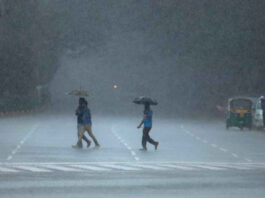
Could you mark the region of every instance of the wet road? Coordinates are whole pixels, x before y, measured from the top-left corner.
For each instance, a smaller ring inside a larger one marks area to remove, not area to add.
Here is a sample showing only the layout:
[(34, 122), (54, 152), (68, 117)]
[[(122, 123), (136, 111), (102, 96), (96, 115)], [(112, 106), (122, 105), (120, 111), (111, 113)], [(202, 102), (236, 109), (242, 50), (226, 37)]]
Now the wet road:
[(0, 118), (0, 189), (1, 197), (84, 197), (230, 197), (263, 197), (265, 190), (265, 132), (231, 129), (227, 132), (222, 121), (209, 120), (201, 121), (190, 121), (178, 119), (156, 119), (150, 136), (159, 141), (159, 147), (156, 152), (152, 145), (148, 145), (148, 152), (138, 151), (141, 146), (141, 130), (136, 129), (139, 120), (135, 118), (122, 118), (94, 117), (93, 122), (93, 131), (101, 145), (101, 149), (90, 148), (74, 149), (70, 146), (76, 142), (76, 119), (71, 115), (37, 115), (30, 116), (7, 118)]

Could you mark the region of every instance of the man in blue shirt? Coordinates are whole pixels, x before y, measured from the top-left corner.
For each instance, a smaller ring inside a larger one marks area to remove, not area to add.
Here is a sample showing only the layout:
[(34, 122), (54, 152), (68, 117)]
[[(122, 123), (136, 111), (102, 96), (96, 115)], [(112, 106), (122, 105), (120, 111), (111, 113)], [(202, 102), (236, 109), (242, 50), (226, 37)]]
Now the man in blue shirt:
[(137, 128), (142, 128), (140, 127), (144, 124), (142, 140), (142, 147), (144, 147), (140, 150), (147, 150), (146, 143), (147, 141), (155, 146), (155, 150), (157, 150), (157, 149), (159, 142), (154, 141), (149, 135), (149, 133), (152, 127), (152, 111), (149, 104), (145, 104), (144, 117), (140, 124), (139, 124)]

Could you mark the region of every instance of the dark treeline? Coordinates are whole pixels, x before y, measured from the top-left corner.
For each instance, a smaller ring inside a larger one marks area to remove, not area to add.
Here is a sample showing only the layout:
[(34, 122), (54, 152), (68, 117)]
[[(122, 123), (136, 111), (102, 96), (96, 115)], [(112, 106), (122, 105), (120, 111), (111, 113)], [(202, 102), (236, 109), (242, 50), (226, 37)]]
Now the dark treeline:
[(7, 100), (36, 99), (36, 86), (48, 84), (61, 65), (60, 56), (70, 56), (78, 61), (79, 57), (87, 57), (87, 68), (90, 72), (89, 84), (93, 78), (95, 85), (92, 92), (100, 96), (102, 104), (108, 103), (108, 96), (112, 96), (105, 88), (107, 84), (117, 83), (121, 86), (117, 100), (123, 101), (135, 95), (151, 95), (159, 100), (161, 110), (172, 113), (181, 112), (214, 112), (216, 104), (223, 104), (228, 97), (238, 95), (257, 95), (265, 94), (265, 62), (264, 57), (265, 29), (264, 10), (265, 2), (261, 0), (224, 0), (220, 1), (202, 0), (149, 0), (145, 1), (135, 0), (56, 0), (52, 1), (44, 0), (0, 0), (0, 66), (1, 70), (0, 75), (1, 80), (0, 89), (0, 105), (6, 105)]
[[(72, 5), (67, 5), (67, 1), (26, 0), (0, 0), (0, 70), (0, 77), (1, 81), (0, 86), (0, 110), (5, 110), (25, 108), (32, 108), (48, 101), (41, 101), (40, 94), (46, 94), (49, 82), (60, 65), (59, 60), (60, 55), (68, 51), (74, 51), (82, 46), (86, 46), (88, 48), (92, 46), (99, 46), (103, 39), (99, 36), (103, 34), (96, 31), (98, 25), (94, 22), (92, 18), (97, 18), (97, 12), (89, 13), (91, 20), (85, 18), (82, 20), (74, 18), (70, 11)], [(91, 30), (87, 29), (82, 29), (84, 23), (88, 23), (89, 20)], [(71, 1), (74, 5), (79, 6), (78, 1)]]
[(0, 17), (0, 24), (1, 28), (0, 35), (0, 69), (1, 67), (0, 77), (1, 81), (0, 86), (0, 106), (1, 110), (12, 110), (28, 108), (32, 108), (38, 105), (39, 101), (38, 94), (38, 88), (44, 87), (51, 78), (53, 73), (58, 65), (57, 57), (59, 53), (55, 29), (54, 24), (50, 23), (50, 17), (45, 11), (40, 8), (38, 1), (2, 0), (0, 3), (1, 12)]

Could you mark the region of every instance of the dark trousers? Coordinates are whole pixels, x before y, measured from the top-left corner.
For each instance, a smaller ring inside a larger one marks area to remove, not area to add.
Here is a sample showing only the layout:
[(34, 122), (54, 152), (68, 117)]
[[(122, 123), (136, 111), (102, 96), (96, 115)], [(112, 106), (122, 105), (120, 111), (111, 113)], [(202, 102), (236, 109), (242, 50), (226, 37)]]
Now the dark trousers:
[(157, 143), (151, 138), (150, 139), (149, 133), (151, 129), (151, 127), (144, 127), (143, 129), (142, 144), (143, 148), (146, 148), (146, 142), (148, 142), (154, 145)]
[(263, 127), (265, 127), (265, 111), (263, 109)]

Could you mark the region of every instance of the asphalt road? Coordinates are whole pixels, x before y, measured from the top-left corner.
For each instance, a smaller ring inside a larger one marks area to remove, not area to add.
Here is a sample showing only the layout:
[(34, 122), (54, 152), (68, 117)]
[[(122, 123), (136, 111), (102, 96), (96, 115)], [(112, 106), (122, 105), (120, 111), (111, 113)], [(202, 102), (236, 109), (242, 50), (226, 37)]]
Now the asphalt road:
[(93, 144), (90, 148), (76, 149), (70, 147), (76, 143), (76, 121), (74, 115), (68, 115), (36, 115), (4, 118), (0, 118), (0, 193), (1, 197), (121, 197), (242, 197), (264, 197), (265, 191), (265, 133), (261, 131), (254, 131), (231, 129), (226, 132), (224, 122), (216, 120), (200, 120), (162, 119), (154, 118), (154, 124), (150, 136), (159, 141), (159, 146), (157, 152), (152, 145), (148, 145), (148, 151), (144, 152), (139, 150), (141, 146), (141, 130), (135, 129), (141, 117), (137, 118), (123, 117), (119, 118), (103, 117), (93, 117), (93, 131), (101, 146), (100, 149), (95, 149)]

